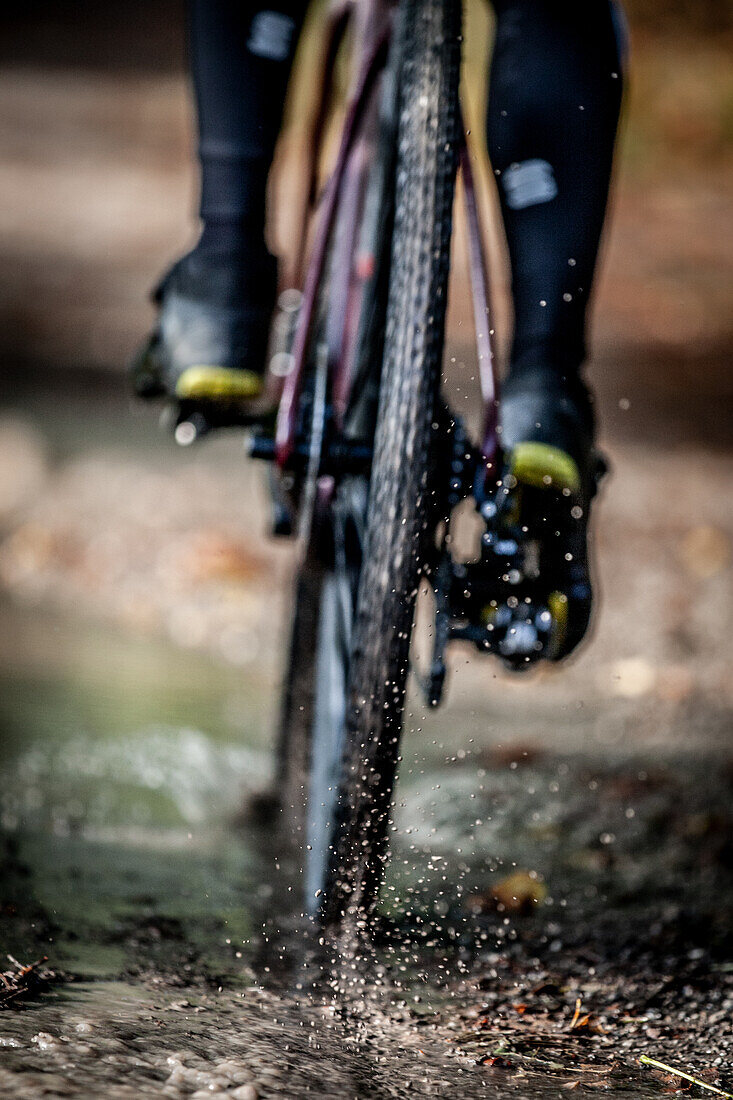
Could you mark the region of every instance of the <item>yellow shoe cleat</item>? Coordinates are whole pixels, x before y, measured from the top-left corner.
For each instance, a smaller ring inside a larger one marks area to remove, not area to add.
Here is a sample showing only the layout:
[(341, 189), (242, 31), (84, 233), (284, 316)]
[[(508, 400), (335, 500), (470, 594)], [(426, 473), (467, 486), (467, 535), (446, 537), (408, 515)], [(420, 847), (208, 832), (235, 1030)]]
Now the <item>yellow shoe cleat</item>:
[(515, 445), (511, 452), (510, 471), (519, 483), (541, 489), (550, 488), (575, 494), (580, 493), (581, 481), (578, 467), (573, 458), (560, 448), (540, 442), (527, 441)]
[(193, 365), (185, 369), (176, 380), (175, 395), (181, 400), (200, 401), (222, 403), (234, 403), (251, 400), (260, 396), (263, 391), (263, 378), (253, 371), (209, 365)]

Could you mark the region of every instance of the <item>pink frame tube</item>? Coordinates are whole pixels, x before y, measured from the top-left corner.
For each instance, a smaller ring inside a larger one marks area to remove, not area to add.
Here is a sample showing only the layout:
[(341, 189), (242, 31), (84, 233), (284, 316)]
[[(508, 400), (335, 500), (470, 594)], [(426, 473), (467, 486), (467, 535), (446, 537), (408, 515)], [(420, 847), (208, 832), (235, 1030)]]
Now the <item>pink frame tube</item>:
[[(470, 280), (481, 393), (484, 407), (484, 420), (481, 450), (487, 471), (493, 470), (497, 461), (498, 445), (498, 406), (499, 392), (492, 336), (489, 280), (472, 166), (467, 143), (464, 135), (459, 156), (462, 182), (466, 211)], [(462, 133), (466, 135), (466, 128), (462, 118)]]
[[(317, 301), (318, 287), (323, 274), (329, 237), (341, 196), (347, 165), (372, 87), (383, 62), (390, 35), (390, 0), (368, 0), (353, 5), (338, 3), (332, 11), (329, 32), (324, 52), (324, 71), (321, 83), (321, 97), (314, 135), (318, 143), (322, 134), (328, 91), (331, 85), (330, 70), (347, 23), (351, 18), (358, 17), (357, 32), (362, 43), (363, 62), (357, 77), (347, 111), (341, 142), (334, 169), (326, 187), (311, 257), (306, 270), (301, 309), (293, 347), (293, 366), (285, 380), (278, 410), (275, 441), (275, 459), (282, 469), (287, 464), (294, 450), (298, 407), (308, 348)], [(470, 282), (482, 403), (484, 408), (481, 450), (486, 473), (495, 471), (499, 451), (497, 427), (499, 390), (492, 336), (488, 270), (470, 154), (467, 146), (465, 123), (461, 117), (462, 135), (459, 156), (466, 214)], [(313, 164), (319, 152), (315, 148)]]
[(301, 308), (293, 349), (293, 366), (285, 381), (277, 417), (275, 444), (276, 460), (281, 468), (286, 465), (293, 451), (297, 424), (297, 406), (301, 388), (306, 356), (316, 307), (318, 288), (323, 272), (329, 237), (341, 191), (341, 187), (349, 155), (367, 100), (369, 91), (382, 62), (389, 39), (389, 27), (385, 25), (376, 37), (367, 53), (348, 108), (340, 147), (334, 169), (326, 189), (312, 254), (306, 275)]

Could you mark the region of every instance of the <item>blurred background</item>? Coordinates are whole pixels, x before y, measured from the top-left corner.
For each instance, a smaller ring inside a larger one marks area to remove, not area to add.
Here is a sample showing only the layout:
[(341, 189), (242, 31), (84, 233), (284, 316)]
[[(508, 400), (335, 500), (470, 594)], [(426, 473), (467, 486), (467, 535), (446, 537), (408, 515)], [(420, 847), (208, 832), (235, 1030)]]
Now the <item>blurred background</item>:
[[(152, 321), (147, 293), (165, 266), (195, 239), (197, 186), (185, 65), (185, 17), (182, 3), (54, 4), (35, 1), (3, 21), (0, 51), (2, 98), (0, 173), (0, 357), (2, 365), (0, 456), (0, 588), (8, 615), (32, 606), (215, 655), (240, 668), (273, 656), (279, 634), (261, 584), (288, 553), (266, 541), (259, 479), (240, 457), (237, 442), (223, 441), (184, 456), (157, 427), (155, 414), (128, 401), (123, 368)], [(597, 290), (590, 376), (597, 391), (603, 436), (615, 470), (599, 512), (598, 554), (603, 601), (595, 640), (568, 670), (544, 674), (509, 690), (513, 708), (550, 691), (564, 700), (581, 693), (586, 702), (622, 714), (630, 698), (635, 726), (651, 706), (656, 732), (676, 726), (679, 714), (709, 706), (716, 726), (732, 701), (730, 600), (733, 295), (733, 123), (732, 6), (720, 0), (680, 5), (662, 0), (630, 0), (631, 67), (612, 216)], [(466, 93), (479, 155), (486, 61), (491, 37), (489, 10), (477, 0), (469, 5), (466, 30)], [(308, 110), (310, 22), (280, 152), (279, 190), (296, 179)], [(452, 290), (448, 353), (459, 378), (473, 376), (469, 304), (459, 234)], [(496, 270), (494, 291), (499, 335), (507, 333), (506, 279), (491, 186), (484, 163), (487, 220)], [(459, 676), (453, 697), (476, 694), (490, 721), (494, 673), (480, 662)], [(293, 238), (283, 220), (270, 234), (286, 251)], [(11, 631), (2, 631), (14, 660), (20, 659)]]
[[(176, 888), (160, 879), (160, 862), (132, 859), (131, 887), (109, 886), (111, 852), (196, 849), (207, 888), (222, 890), (227, 875), (208, 852), (212, 828), (229, 828), (245, 794), (268, 779), (291, 550), (267, 541), (266, 499), (260, 473), (245, 461), (238, 438), (218, 439), (185, 453), (158, 427), (156, 413), (129, 399), (123, 368), (153, 319), (146, 293), (164, 268), (195, 238), (196, 177), (185, 65), (184, 7), (172, 0), (48, 3), (30, 0), (2, 16), (0, 40), (0, 597), (0, 816), (7, 837), (30, 837), (20, 857), (36, 876), (19, 891), (8, 934), (19, 949), (33, 942), (26, 897), (56, 914), (62, 954), (81, 962), (78, 929), (81, 863), (115, 911), (140, 912), (136, 897), (163, 898), (170, 912)], [(570, 665), (517, 679), (466, 651), (456, 653), (448, 707), (407, 733), (408, 750), (440, 764), (469, 748), (488, 767), (545, 754), (607, 754), (620, 759), (684, 760), (701, 806), (689, 808), (674, 781), (667, 801), (689, 816), (707, 812), (706, 776), (731, 774), (733, 470), (733, 63), (733, 6), (725, 0), (628, 0), (632, 59), (611, 219), (596, 296), (591, 375), (612, 470), (597, 510), (597, 563), (601, 599), (594, 637)], [(467, 89), (474, 135), (481, 134), (482, 74), (490, 44), (490, 15), (471, 0), (466, 31)], [(453, 279), (447, 354), (467, 379), (475, 370), (460, 236)], [(301, 75), (282, 142), (280, 188), (295, 172), (309, 102)], [(576, 840), (597, 854), (600, 834), (623, 846), (630, 820), (619, 792), (594, 810), (595, 839)], [(648, 838), (649, 852), (669, 838), (731, 836), (730, 799), (721, 795), (719, 816), (675, 833), (668, 819)], [(494, 288), (499, 333), (507, 333), (506, 278), (491, 191), (483, 197), (496, 274)], [(547, 878), (569, 837), (561, 831), (524, 837), (523, 858)], [(517, 825), (483, 839), (484, 848), (516, 862)], [(526, 817), (563, 812), (532, 804), (533, 785), (524, 787)], [(98, 947), (81, 968), (114, 966)], [(447, 812), (435, 843), (456, 843)], [(210, 903), (235, 909), (242, 899), (225, 894)], [(275, 240), (288, 236), (283, 222), (271, 229)]]

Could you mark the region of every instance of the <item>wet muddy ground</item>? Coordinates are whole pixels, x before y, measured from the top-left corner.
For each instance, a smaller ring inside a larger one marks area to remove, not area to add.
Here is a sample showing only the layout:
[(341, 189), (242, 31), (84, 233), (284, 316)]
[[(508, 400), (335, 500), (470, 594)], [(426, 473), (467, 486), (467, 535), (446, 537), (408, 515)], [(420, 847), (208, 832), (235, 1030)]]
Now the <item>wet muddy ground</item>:
[[(268, 778), (269, 758), (260, 738), (240, 734), (226, 711), (210, 707), (214, 688), (225, 701), (244, 689), (239, 675), (191, 663), (187, 676), (201, 676), (202, 695), (182, 728), (165, 679), (146, 684), (131, 713), (116, 705), (134, 658), (162, 671), (167, 657), (154, 647), (94, 628), (92, 640), (53, 616), (5, 611), (20, 643), (13, 669), (3, 673), (2, 850), (3, 905), (0, 926), (4, 949), (25, 962), (46, 955), (55, 973), (48, 987), (0, 1017), (0, 1087), (9, 1096), (260, 1096), (557, 1095), (559, 1089), (610, 1089), (638, 1097), (659, 1095), (679, 1083), (638, 1064), (644, 1054), (729, 1090), (733, 1034), (731, 794), (733, 763), (716, 752), (559, 752), (539, 745), (504, 747), (485, 742), (457, 754), (408, 736), (400, 784), (394, 851), (374, 947), (342, 994), (334, 999), (297, 919), (297, 870), (273, 848), (272, 834), (241, 813)], [(61, 652), (73, 654), (78, 675), (70, 683), (62, 660), (37, 663), (23, 645), (39, 630), (54, 634)]]
[[(0, 1089), (9, 1096), (269, 1096), (548, 1095), (605, 1088), (638, 1097), (660, 1095), (686, 1083), (639, 1061), (645, 1055), (731, 1092), (733, 1051), (733, 763), (724, 635), (729, 575), (726, 512), (708, 516), (693, 494), (696, 471), (672, 455), (651, 456), (641, 471), (618, 443), (617, 478), (600, 513), (605, 600), (594, 644), (565, 672), (515, 679), (464, 651), (456, 653), (448, 706), (429, 716), (412, 696), (398, 792), (394, 852), (372, 950), (335, 997), (298, 917), (298, 873), (251, 809), (272, 775), (270, 749), (289, 561), (286, 548), (269, 559), (263, 495), (235, 440), (216, 442), (193, 456), (169, 449), (151, 419), (132, 415), (118, 390), (75, 398), (71, 388), (63, 400), (25, 392), (21, 411), (9, 400), (0, 443), (14, 462), (16, 499), (6, 509), (0, 552), (0, 665), (2, 877), (0, 936), (4, 950), (25, 964), (45, 957), (54, 977), (31, 997), (0, 1013)], [(670, 462), (691, 506), (679, 531), (683, 551), (662, 547), (654, 579), (629, 573), (633, 558), (661, 546), (654, 503), (660, 471)], [(647, 505), (630, 509), (624, 488), (632, 483)], [(232, 478), (241, 476), (243, 507), (232, 507)], [(644, 613), (630, 644), (627, 625), (634, 606)], [(722, 484), (728, 466), (707, 460)], [(689, 596), (666, 614), (684, 582)]]

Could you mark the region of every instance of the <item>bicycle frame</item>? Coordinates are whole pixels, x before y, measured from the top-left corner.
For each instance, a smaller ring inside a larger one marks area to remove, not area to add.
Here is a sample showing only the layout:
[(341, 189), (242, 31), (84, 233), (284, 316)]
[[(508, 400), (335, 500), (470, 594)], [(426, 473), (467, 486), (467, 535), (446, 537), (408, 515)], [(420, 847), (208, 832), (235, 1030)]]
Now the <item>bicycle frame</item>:
[[(367, 99), (385, 59), (391, 28), (393, 5), (383, 0), (360, 0), (331, 9), (323, 53), (323, 72), (320, 83), (320, 93), (314, 128), (309, 189), (309, 200), (315, 199), (315, 183), (332, 85), (333, 64), (348, 26), (353, 22), (357, 40), (356, 76), (347, 108), (341, 141), (335, 164), (321, 201), (321, 208), (316, 235), (302, 288), (303, 295), (292, 350), (292, 367), (285, 380), (278, 411), (275, 440), (275, 457), (280, 468), (285, 469), (294, 450), (297, 425), (297, 402), (301, 391), (320, 281), (323, 274), (328, 243), (339, 202), (344, 200), (344, 186), (347, 163), (367, 103)], [(350, 273), (336, 271), (333, 285), (345, 285)], [(307, 240), (307, 224), (302, 226), (301, 241)]]
[[(347, 336), (355, 331), (354, 316), (367, 316), (361, 308), (366, 287), (375, 290), (388, 241), (380, 236), (379, 200), (391, 204), (390, 156), (397, 116), (397, 76), (389, 64), (391, 34), (397, 8), (390, 0), (356, 0), (332, 9), (325, 41), (309, 183), (309, 198), (313, 200), (336, 55), (347, 29), (354, 27), (357, 61), (335, 165), (320, 200), (316, 233), (304, 276), (301, 303), (277, 416), (275, 438), (255, 438), (250, 454), (275, 461), (281, 476), (273, 491), (276, 533), (293, 533), (291, 517), (297, 514), (304, 554), (315, 514), (325, 520), (341, 478), (369, 473), (376, 408), (369, 401), (379, 389), (381, 360), (355, 363)], [(557, 635), (530, 547), (526, 559), (523, 537), (506, 538), (497, 533), (498, 516), (506, 514), (507, 487), (501, 483), (502, 458), (497, 429), (499, 399), (491, 320), (488, 267), (466, 127), (461, 117), (458, 155), (459, 179), (462, 190), (483, 424), (478, 447), (470, 440), (460, 417), (439, 401), (435, 416), (441, 427), (434, 438), (436, 482), (423, 555), (423, 573), (433, 589), (437, 609), (433, 659), (425, 690), (430, 704), (438, 705), (445, 674), (444, 648), (454, 639), (499, 655), (513, 668), (524, 668), (540, 657), (552, 655)], [(454, 561), (447, 531), (453, 509), (470, 497), (486, 526), (476, 562)], [(314, 331), (328, 262), (328, 322), (314, 349)], [(361, 220), (367, 225), (365, 254), (359, 254), (354, 230)], [(371, 163), (382, 165), (382, 173), (368, 174)], [(370, 160), (382, 138), (381, 157)], [(521, 608), (515, 592), (523, 582)]]
[[(395, 7), (391, 0), (353, 0), (335, 5), (330, 9), (322, 53), (322, 71), (313, 135), (309, 185), (309, 204), (314, 203), (316, 178), (332, 86), (333, 65), (347, 29), (354, 28), (357, 61), (340, 144), (333, 170), (322, 197), (318, 226), (309, 261), (302, 282), (302, 300), (292, 348), (291, 368), (284, 381), (278, 412), (275, 439), (275, 458), (281, 470), (287, 469), (296, 449), (297, 414), (321, 278), (324, 270), (328, 241), (339, 204), (349, 206), (350, 198), (346, 169), (370, 93), (386, 59)], [(462, 141), (459, 155), (466, 216), (470, 280), (483, 411), (481, 455), (486, 474), (497, 470), (497, 414), (498, 388), (492, 338), (488, 270), (471, 160), (466, 140), (466, 126), (461, 125)], [(341, 377), (341, 362), (333, 365), (332, 391), (340, 396), (337, 406), (344, 408), (349, 382)], [(335, 270), (331, 283), (336, 287), (348, 286), (350, 272)], [(304, 222), (301, 239), (307, 240), (307, 226)], [(302, 253), (297, 268), (303, 269)]]

